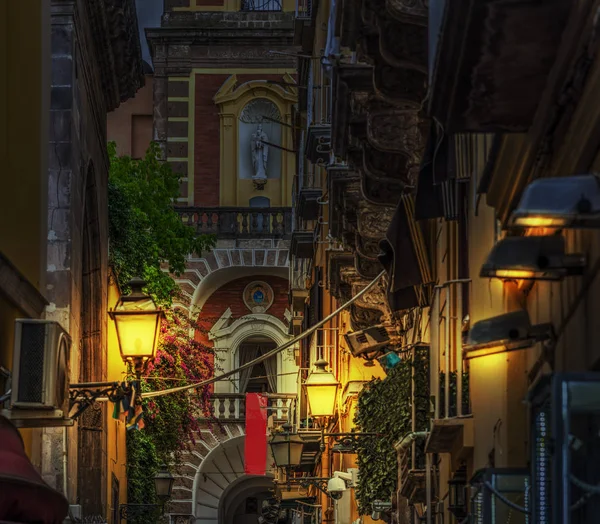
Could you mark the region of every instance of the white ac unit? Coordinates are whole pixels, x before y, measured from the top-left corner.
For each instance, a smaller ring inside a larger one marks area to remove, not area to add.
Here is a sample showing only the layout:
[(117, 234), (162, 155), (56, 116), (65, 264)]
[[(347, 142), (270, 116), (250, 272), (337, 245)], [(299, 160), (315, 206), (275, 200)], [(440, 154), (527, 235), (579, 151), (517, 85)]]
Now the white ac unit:
[(11, 404), (13, 411), (54, 411), (53, 416), (62, 417), (68, 415), (69, 407), (69, 359), (71, 344), (70, 338), (63, 328), (56, 322), (47, 320), (17, 319), (15, 323), (15, 340), (14, 347)]
[(382, 324), (377, 326), (371, 327), (364, 330), (345, 334), (345, 338), (351, 352), (354, 356), (358, 356), (362, 354), (372, 352), (385, 346), (395, 344), (399, 342), (400, 338), (395, 329), (391, 326)]

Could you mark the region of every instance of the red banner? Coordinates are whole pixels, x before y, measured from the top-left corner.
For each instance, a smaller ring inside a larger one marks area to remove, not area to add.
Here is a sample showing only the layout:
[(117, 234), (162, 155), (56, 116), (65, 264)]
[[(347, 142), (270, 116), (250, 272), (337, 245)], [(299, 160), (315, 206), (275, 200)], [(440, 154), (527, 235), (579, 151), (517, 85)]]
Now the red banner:
[(266, 475), (267, 448), (267, 398), (260, 394), (256, 393), (246, 393), (246, 413), (245, 462), (245, 473), (249, 475)]

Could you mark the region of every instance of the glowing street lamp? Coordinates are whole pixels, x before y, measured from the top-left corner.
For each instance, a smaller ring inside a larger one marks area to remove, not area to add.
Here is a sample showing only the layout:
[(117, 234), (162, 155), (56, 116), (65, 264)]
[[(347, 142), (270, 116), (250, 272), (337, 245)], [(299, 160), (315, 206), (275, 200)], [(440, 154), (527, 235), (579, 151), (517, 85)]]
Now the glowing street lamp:
[(129, 295), (121, 296), (114, 310), (108, 312), (115, 323), (121, 356), (124, 362), (131, 362), (134, 366), (137, 375), (139, 376), (149, 360), (155, 357), (160, 330), (161, 322), (164, 317), (164, 312), (158, 308), (150, 296), (146, 295), (142, 290), (146, 283), (142, 279), (134, 278), (128, 283), (132, 290)]
[(307, 395), (312, 417), (329, 417), (334, 415), (339, 383), (331, 371), (327, 371), (328, 361), (321, 359), (314, 363), (315, 369), (309, 375), (304, 385)]

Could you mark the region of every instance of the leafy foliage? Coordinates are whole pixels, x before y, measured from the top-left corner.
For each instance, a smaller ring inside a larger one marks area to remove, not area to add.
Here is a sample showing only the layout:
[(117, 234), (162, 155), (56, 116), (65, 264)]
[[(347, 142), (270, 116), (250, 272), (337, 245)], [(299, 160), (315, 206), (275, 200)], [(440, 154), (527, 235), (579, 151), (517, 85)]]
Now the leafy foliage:
[(134, 276), (142, 276), (148, 283), (148, 290), (162, 303), (171, 304), (177, 286), (169, 275), (161, 270), (161, 264), (167, 264), (170, 272), (178, 275), (184, 271), (186, 256), (191, 253), (200, 253), (214, 246), (215, 238), (209, 235), (196, 235), (194, 229), (184, 224), (173, 205), (179, 195), (180, 177), (165, 163), (160, 161), (158, 146), (153, 142), (143, 159), (133, 159), (127, 156), (117, 156), (115, 142), (110, 142), (109, 147), (110, 168), (108, 189), (109, 205), (109, 235), (110, 241), (109, 262), (119, 282), (122, 286)]
[[(411, 386), (414, 366), (416, 422), (416, 431), (428, 429), (429, 392), (428, 383), (428, 356), (426, 351), (418, 351), (414, 360), (407, 357), (391, 369), (384, 380), (375, 379), (368, 383), (359, 395), (357, 413), (354, 421), (362, 432), (377, 433), (375, 437), (364, 437), (359, 440), (358, 461), (360, 480), (356, 493), (360, 514), (365, 515), (371, 513), (371, 504), (374, 499), (389, 500), (397, 488), (397, 477), (398, 473), (397, 456), (394, 445), (412, 430), (412, 409)], [(417, 464), (413, 467), (420, 467), (424, 454), (421, 448), (417, 454)]]

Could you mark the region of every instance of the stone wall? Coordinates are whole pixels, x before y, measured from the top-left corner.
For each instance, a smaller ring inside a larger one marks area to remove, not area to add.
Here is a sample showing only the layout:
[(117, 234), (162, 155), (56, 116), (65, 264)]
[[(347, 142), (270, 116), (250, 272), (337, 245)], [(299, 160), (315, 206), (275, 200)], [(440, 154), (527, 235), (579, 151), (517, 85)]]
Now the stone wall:
[[(141, 55), (126, 47), (128, 39), (121, 40), (119, 23), (129, 24), (136, 11), (130, 0), (106, 0), (101, 7), (109, 27), (98, 25), (98, 5), (82, 1), (53, 0), (51, 35), (52, 75), (49, 141), (47, 286), (45, 291), (49, 302), (45, 317), (60, 322), (72, 338), (70, 382), (101, 381), (106, 379), (106, 349), (108, 294), (108, 216), (107, 195), (108, 165), (105, 115), (141, 85)], [(67, 497), (72, 504), (82, 504), (83, 515), (104, 515), (106, 511), (107, 462), (106, 443), (106, 408), (89, 409), (68, 432)], [(63, 429), (45, 429), (43, 434), (42, 475), (51, 486), (63, 491), (64, 474), (62, 449)], [(118, 75), (120, 69), (129, 69), (125, 78)], [(111, 60), (112, 53), (119, 53), (118, 59)], [(126, 64), (132, 56), (135, 63)]]

